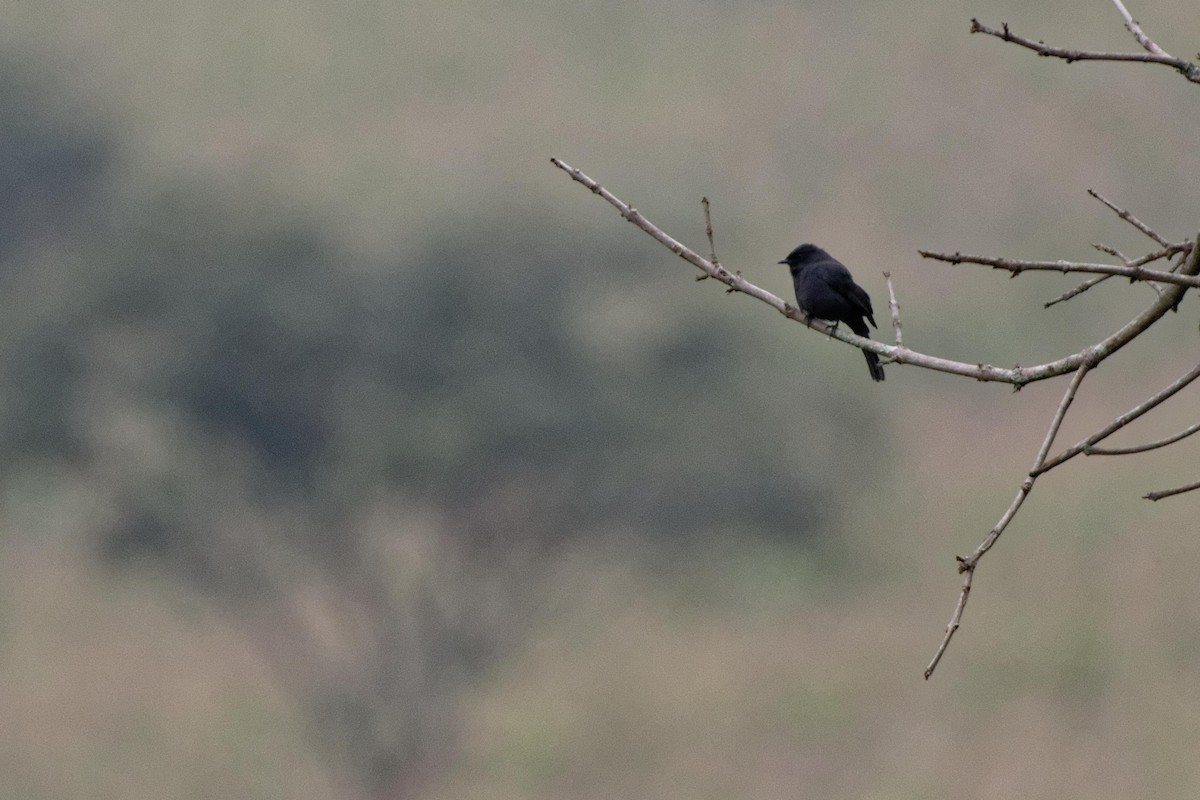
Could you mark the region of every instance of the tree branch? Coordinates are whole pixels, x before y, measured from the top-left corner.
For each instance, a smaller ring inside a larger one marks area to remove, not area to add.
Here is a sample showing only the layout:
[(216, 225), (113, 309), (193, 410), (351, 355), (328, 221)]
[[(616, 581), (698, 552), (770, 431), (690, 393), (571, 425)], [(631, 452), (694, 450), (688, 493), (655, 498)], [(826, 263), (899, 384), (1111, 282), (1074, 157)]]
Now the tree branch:
[[(1200, 65), (1170, 56), (1155, 45), (1156, 51), (1145, 53), (1113, 53), (1068, 49), (1050, 46), (1040, 41), (1034, 41), (1012, 33), (1005, 22), (999, 30), (984, 25), (973, 18), (971, 22), (971, 33), (983, 33), (1034, 51), (1040, 56), (1060, 58), (1068, 63), (1088, 60), (1101, 61), (1154, 63), (1166, 65), (1178, 71), (1188, 80), (1195, 83), (1200, 83)], [(1130, 27), (1131, 20), (1118, 1), (1114, 0), (1127, 19), (1127, 26), (1133, 31), (1137, 23), (1132, 23), (1134, 27)]]
[(968, 255), (959, 253), (948, 254), (922, 250), (917, 251), (925, 258), (955, 264), (966, 263), (982, 265), (1009, 271), (1014, 277), (1025, 271), (1050, 271), (1066, 273), (1085, 273), (1124, 277), (1134, 281), (1149, 281), (1172, 284), (1184, 287), (1200, 287), (1200, 276), (1144, 269), (1142, 265), (1186, 251), (1190, 251), (1194, 247), (1190, 242), (1167, 247), (1128, 262), (1127, 266), (1066, 261), (1036, 261)]
[[(1033, 465), (1014, 499), (999, 521), (969, 557), (957, 557), (959, 572), (964, 574), (959, 597), (943, 638), (924, 674), (927, 681), (940, 661), (960, 625), (972, 585), (975, 570), (980, 560), (994, 545), (1020, 508), (1039, 476), (1105, 438), (1109, 435), (1157, 406), (1200, 376), (1200, 364), (1175, 382), (1115, 420), (1099, 432), (1052, 459), (1047, 458), (1068, 409), (1086, 373), (1096, 362), (1083, 362), (1073, 378), (1057, 409), (1046, 436), (1035, 458)], [(1200, 247), (1193, 247), (1181, 272), (1194, 275), (1200, 271)], [(1152, 501), (1197, 487), (1184, 487), (1178, 490), (1146, 495)], [(1157, 301), (1162, 304), (1168, 294), (1179, 298), (1186, 289), (1182, 287), (1173, 287)]]
[[(1085, 361), (1094, 366), (1118, 350), (1149, 327), (1178, 302), (1194, 274), (1183, 271), (1179, 274), (1166, 273), (1175, 284), (1141, 314), (1106, 338), (1080, 351), (1053, 361), (1030, 367), (1003, 368), (985, 364), (960, 362), (915, 351), (899, 345), (890, 345), (854, 334), (816, 319), (809, 319), (793, 305), (722, 266), (710, 262), (650, 222), (646, 217), (579, 170), (557, 158), (551, 158), (552, 163), (617, 209), (620, 215), (708, 276), (725, 284), (731, 292), (740, 292), (767, 304), (786, 317), (828, 336), (861, 349), (868, 350), (897, 363), (908, 364), (945, 373), (961, 375), (983, 381), (1007, 383), (1017, 387), (1076, 371)], [(955, 255), (961, 261), (972, 258)]]

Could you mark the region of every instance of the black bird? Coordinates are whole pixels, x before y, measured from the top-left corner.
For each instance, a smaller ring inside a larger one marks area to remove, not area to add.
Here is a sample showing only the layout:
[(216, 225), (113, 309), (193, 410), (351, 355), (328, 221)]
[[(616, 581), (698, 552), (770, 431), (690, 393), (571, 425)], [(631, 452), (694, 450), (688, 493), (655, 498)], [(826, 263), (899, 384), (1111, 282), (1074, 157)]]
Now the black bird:
[[(788, 265), (793, 279), (798, 308), (807, 316), (838, 323), (844, 321), (855, 334), (869, 338), (868, 322), (876, 328), (871, 301), (866, 291), (855, 283), (848, 269), (824, 250), (812, 244), (801, 244), (779, 263)], [(876, 353), (863, 350), (873, 381), (883, 381), (886, 377)]]

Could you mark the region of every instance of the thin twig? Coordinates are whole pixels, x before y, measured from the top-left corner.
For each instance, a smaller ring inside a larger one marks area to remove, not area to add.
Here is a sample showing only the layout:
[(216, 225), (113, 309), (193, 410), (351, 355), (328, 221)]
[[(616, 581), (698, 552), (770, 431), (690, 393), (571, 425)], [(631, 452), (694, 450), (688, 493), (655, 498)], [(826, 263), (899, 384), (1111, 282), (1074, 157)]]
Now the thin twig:
[(930, 678), (946, 651), (952, 638), (959, 628), (965, 608), (973, 583), (974, 569), (963, 570), (963, 581), (958, 599), (945, 633), (931, 661), (925, 669), (924, 676), (926, 680)]
[(1173, 444), (1195, 433), (1200, 431), (1200, 423), (1197, 423), (1178, 433), (1156, 441), (1140, 445), (1122, 448), (1102, 448), (1091, 446), (1085, 446), (1082, 451), (1086, 455), (1100, 455), (1111, 456), (1132, 454), (1145, 452)]
[(1124, 254), (1112, 247), (1101, 243), (1093, 243), (1092, 247), (1097, 250), (1117, 258), (1127, 265), (1132, 260), (1127, 258)]
[(900, 310), (896, 297), (890, 272), (884, 271), (883, 275), (885, 278), (889, 296), (889, 309), (893, 325), (895, 336), (895, 342), (898, 347), (903, 347), (902, 326), (900, 318)]
[[(703, 207), (706, 233), (710, 247), (710, 261), (714, 266), (719, 268), (720, 264), (716, 254), (710, 208), (710, 200), (705, 196), (701, 201)], [(709, 276), (705, 273), (696, 278), (697, 281), (706, 280)]]
[(951, 640), (961, 624), (962, 617), (973, 582), (973, 576), (980, 560), (995, 544), (1016, 514), (1031, 491), (1051, 446), (1058, 433), (1064, 418), (1090, 366), (1089, 362), (1084, 362), (1073, 376), (1056, 410), (1043, 442), (1036, 456), (1030, 472), (1022, 482), (1016, 495), (999, 521), (969, 557), (957, 557), (959, 572), (964, 574), (959, 597), (943, 638), (924, 674), (926, 681), (930, 678), (947, 649)]
[(1168, 58), (1173, 58), (1147, 36), (1120, 0), (1112, 0), (1123, 19), (1126, 27), (1142, 47), (1153, 55)]
[(1151, 492), (1143, 496), (1144, 499), (1148, 499), (1152, 501), (1157, 501), (1164, 498), (1192, 491), (1200, 488), (1200, 481), (1173, 489)]
[(1081, 283), (1072, 289), (1053, 299), (1044, 303), (1044, 308), (1049, 308), (1055, 304), (1069, 300), (1098, 284), (1112, 277), (1112, 275), (1101, 275), (1087, 280)]
[[(1071, 299), (1112, 277), (1112, 275), (1103, 275), (1088, 279), (1053, 299), (1044, 303), (1043, 307), (1047, 309), (1057, 304)], [(1128, 265), (1130, 260), (1114, 248), (1098, 243), (1093, 243), (1093, 248), (1118, 258)]]
[[(1141, 313), (1106, 338), (1082, 350), (1053, 361), (1030, 367), (1002, 368), (987, 364), (959, 362), (858, 336), (839, 326), (831, 326), (815, 318), (807, 319), (796, 307), (770, 292), (746, 280), (741, 274), (713, 264), (650, 222), (646, 217), (579, 170), (556, 158), (550, 158), (554, 165), (617, 209), (621, 216), (692, 265), (729, 287), (729, 291), (743, 293), (770, 306), (783, 315), (825, 335), (861, 349), (872, 352), (893, 362), (909, 364), (941, 372), (966, 376), (977, 380), (1007, 383), (1018, 387), (1075, 371), (1085, 362), (1095, 365), (1119, 350), (1152, 325), (1176, 304), (1184, 292), (1184, 286), (1174, 286)], [(1186, 268), (1171, 277), (1177, 284), (1189, 282), (1195, 273)]]
[(1088, 194), (1102, 203), (1114, 212), (1123, 220), (1131, 224), (1141, 232), (1152, 239), (1162, 247), (1167, 248), (1171, 247), (1170, 243), (1126, 210), (1119, 207), (1094, 190), (1089, 188)]
[(1170, 56), (1164, 52), (1156, 53), (1112, 53), (1069, 49), (1049, 46), (1043, 42), (1031, 40), (1012, 33), (1005, 22), (999, 30), (980, 24), (977, 19), (971, 19), (971, 33), (983, 33), (1034, 51), (1040, 56), (1060, 58), (1069, 63), (1088, 60), (1101, 61), (1132, 62), (1164, 64), (1178, 71), (1188, 80), (1195, 83), (1200, 83), (1200, 65)]
[(1187, 250), (1183, 250), (1175, 256), (1176, 262), (1172, 265), (1168, 271), (1173, 273), (1178, 271), (1185, 262), (1190, 252), (1191, 243), (1186, 241), (1183, 243), (1189, 246)]
[[(1126, 266), (1133, 266), (1133, 262), (1137, 259), (1131, 259), (1115, 248), (1099, 243), (1094, 243), (1092, 246), (1096, 249), (1107, 254), (1119, 259)], [(1142, 285), (1147, 286), (1161, 296), (1163, 289), (1157, 284), (1150, 281), (1143, 281)], [(1102, 276), (1106, 278), (1111, 276)]]

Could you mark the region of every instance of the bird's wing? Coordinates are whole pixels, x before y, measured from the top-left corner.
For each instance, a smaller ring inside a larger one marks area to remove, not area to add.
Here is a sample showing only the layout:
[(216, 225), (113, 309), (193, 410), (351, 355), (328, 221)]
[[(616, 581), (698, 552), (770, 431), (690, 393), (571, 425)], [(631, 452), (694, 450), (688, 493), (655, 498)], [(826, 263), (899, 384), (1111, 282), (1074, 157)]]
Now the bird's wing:
[(855, 313), (864, 317), (874, 326), (873, 310), (870, 298), (866, 291), (855, 283), (848, 269), (841, 262), (831, 261), (830, 268), (821, 271), (821, 277), (828, 286), (845, 300)]
[(874, 326), (872, 303), (869, 296), (865, 290), (851, 280), (847, 292), (847, 296), (855, 309), (870, 320)]

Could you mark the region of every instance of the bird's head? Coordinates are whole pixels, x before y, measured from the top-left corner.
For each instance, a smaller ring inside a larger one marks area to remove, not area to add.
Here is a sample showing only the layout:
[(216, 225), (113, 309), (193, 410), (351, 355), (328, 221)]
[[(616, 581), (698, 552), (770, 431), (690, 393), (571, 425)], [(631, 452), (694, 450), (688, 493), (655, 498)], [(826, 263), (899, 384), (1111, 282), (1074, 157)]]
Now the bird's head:
[(786, 258), (777, 263), (787, 265), (793, 269), (805, 266), (817, 261), (829, 258), (828, 254), (818, 246), (808, 243), (800, 245), (790, 252)]

